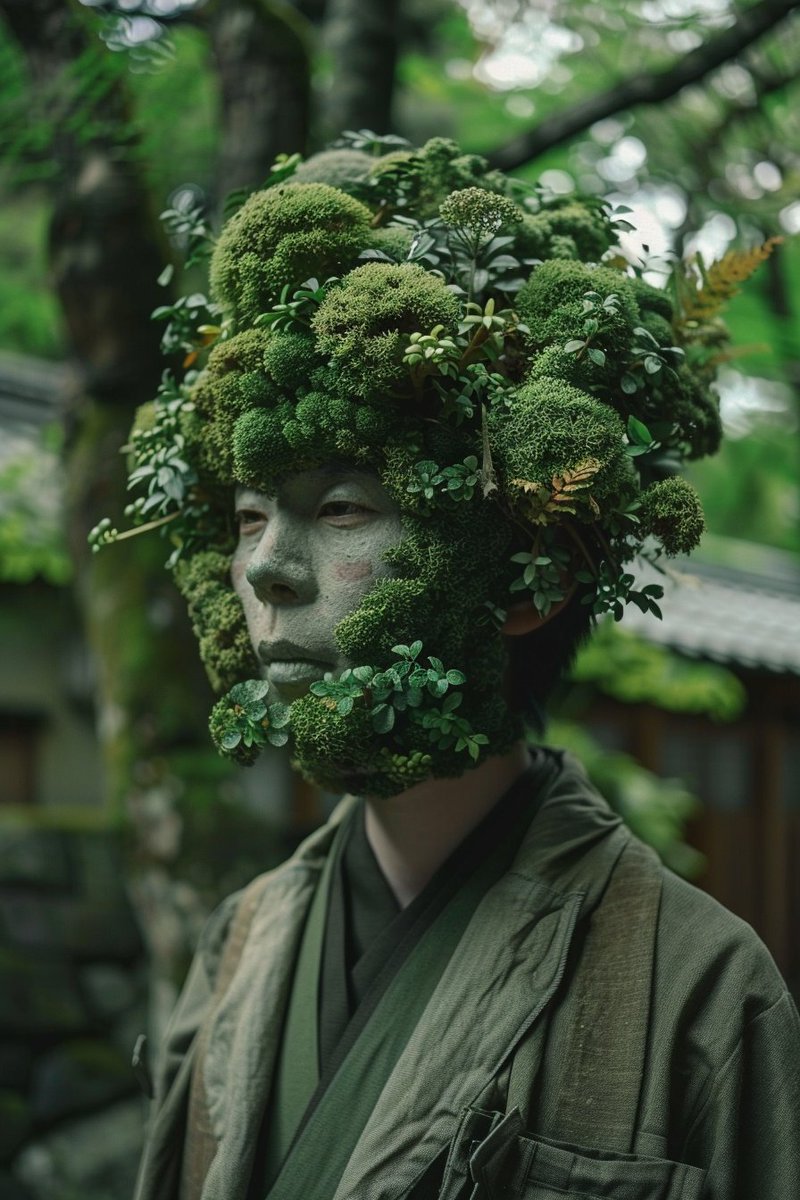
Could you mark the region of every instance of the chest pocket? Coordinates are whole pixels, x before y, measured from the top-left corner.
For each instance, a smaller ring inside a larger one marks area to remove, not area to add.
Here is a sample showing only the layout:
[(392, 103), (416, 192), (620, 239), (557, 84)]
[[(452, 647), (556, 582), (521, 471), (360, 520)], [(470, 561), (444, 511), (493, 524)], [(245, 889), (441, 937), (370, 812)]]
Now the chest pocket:
[(689, 1165), (637, 1155), (605, 1152), (551, 1141), (525, 1132), (517, 1109), (506, 1115), (469, 1108), (464, 1114), (450, 1149), (438, 1200), (700, 1200), (706, 1172)]

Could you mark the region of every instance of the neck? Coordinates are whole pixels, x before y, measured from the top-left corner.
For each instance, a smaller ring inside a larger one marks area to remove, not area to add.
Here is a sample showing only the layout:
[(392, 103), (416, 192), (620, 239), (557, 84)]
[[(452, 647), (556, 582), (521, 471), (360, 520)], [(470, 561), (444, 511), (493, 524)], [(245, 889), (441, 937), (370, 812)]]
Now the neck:
[(400, 905), (405, 908), (423, 889), (441, 865), (466, 836), (474, 829), (528, 766), (531, 758), (521, 740), (507, 754), (487, 759), (476, 768), (457, 778), (427, 780), (389, 799), (366, 798), (366, 834), (379, 865)]

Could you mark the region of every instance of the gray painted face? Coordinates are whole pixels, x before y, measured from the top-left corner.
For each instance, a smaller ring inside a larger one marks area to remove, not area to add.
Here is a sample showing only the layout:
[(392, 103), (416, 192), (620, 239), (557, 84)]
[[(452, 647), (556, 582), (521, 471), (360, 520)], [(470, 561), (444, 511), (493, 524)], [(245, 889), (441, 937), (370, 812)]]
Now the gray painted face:
[(236, 488), (236, 510), (239, 536), (231, 567), (232, 583), (243, 605), (251, 642), (277, 698), (289, 702), (306, 693), (311, 683), (329, 670), (337, 674), (348, 666), (337, 647), (332, 633), (341, 620), (355, 609), (376, 578), (390, 573), (382, 554), (403, 537), (399, 511), (374, 474), (332, 465), (285, 476), (273, 498), (249, 488)]

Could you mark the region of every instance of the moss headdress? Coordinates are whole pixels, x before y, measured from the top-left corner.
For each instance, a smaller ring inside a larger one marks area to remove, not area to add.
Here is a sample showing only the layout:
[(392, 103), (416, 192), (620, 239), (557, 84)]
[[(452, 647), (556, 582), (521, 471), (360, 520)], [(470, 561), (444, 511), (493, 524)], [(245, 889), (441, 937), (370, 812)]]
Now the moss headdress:
[[(286, 162), (226, 220), (209, 263), (213, 304), (191, 296), (169, 309), (173, 330), (200, 324), (184, 345), (213, 344), (179, 387), (167, 378), (157, 401), (143, 411), (132, 438), (132, 484), (142, 492), (130, 509), (138, 522), (164, 521), (176, 547), (172, 557), (213, 687), (221, 694), (210, 727), (220, 751), (248, 764), (265, 744), (289, 741), (299, 768), (320, 784), (389, 795), (431, 774), (453, 775), (509, 745), (521, 730), (502, 697), (507, 658), (501, 627), (508, 606), (527, 598), (545, 615), (577, 579), (576, 602), (620, 617), (626, 601), (657, 612), (660, 587), (637, 587), (631, 563), (691, 551), (703, 530), (702, 508), (692, 486), (675, 474), (682, 461), (715, 451), (721, 431), (706, 347), (721, 331), (680, 319), (669, 293), (649, 286), (615, 247), (621, 218), (598, 200), (549, 198), (493, 171), (450, 141), (435, 138), (419, 150), (401, 146), (373, 157), (351, 148)], [(335, 633), (350, 670), (322, 681), (288, 707), (271, 701), (249, 644), (243, 614), (230, 582), (232, 487), (238, 482), (270, 493), (278, 477), (335, 457), (373, 469), (400, 508), (405, 535), (388, 555), (392, 577), (380, 579)], [(97, 542), (115, 536), (106, 521), (94, 535)]]

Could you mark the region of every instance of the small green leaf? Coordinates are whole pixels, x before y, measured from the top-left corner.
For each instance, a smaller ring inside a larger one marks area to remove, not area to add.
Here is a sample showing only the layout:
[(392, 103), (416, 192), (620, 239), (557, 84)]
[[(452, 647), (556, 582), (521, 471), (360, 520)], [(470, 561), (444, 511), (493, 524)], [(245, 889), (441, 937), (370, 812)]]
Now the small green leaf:
[(221, 740), (221, 747), (225, 750), (232, 750), (238, 746), (242, 739), (241, 733), (237, 730), (231, 730), (224, 734)]
[(576, 353), (583, 349), (586, 343), (582, 340), (572, 339), (566, 342), (563, 348), (566, 353)]
[(587, 353), (590, 360), (599, 366), (604, 366), (606, 359), (605, 353), (600, 348), (589, 348)]
[(393, 728), (395, 719), (395, 713), (393, 708), (385, 704), (376, 706), (372, 711), (371, 717), (374, 730), (379, 733), (387, 733)]
[(629, 439), (636, 445), (649, 446), (653, 440), (652, 436), (648, 427), (634, 416), (630, 415), (627, 422), (627, 431)]

